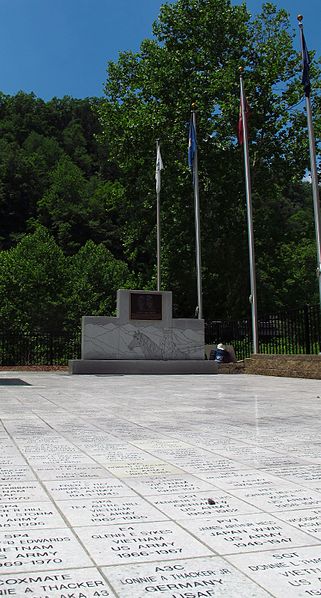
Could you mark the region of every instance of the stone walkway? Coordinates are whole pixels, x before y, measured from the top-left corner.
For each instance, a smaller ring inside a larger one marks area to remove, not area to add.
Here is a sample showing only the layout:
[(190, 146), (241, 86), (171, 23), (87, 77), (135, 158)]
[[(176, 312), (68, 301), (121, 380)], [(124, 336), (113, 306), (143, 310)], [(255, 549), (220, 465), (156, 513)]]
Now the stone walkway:
[(0, 596), (44, 598), (142, 597), (183, 598), (224, 597), (228, 598), (299, 597), (321, 596), (321, 381), (239, 375), (195, 376), (69, 376), (63, 373), (30, 373), (9, 371), (0, 375)]

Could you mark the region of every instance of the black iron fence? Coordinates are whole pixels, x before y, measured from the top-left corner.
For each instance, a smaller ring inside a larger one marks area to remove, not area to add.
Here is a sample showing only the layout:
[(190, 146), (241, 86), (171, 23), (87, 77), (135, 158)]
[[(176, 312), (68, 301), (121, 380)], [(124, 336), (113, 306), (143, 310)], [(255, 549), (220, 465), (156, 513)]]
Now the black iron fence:
[(19, 365), (27, 366), (30, 365), (66, 365), (69, 359), (73, 359), (80, 358), (81, 346), (81, 340), (80, 333), (78, 330), (74, 335), (66, 334), (55, 335), (51, 333), (29, 333), (21, 334), (0, 332), (0, 365), (4, 366)]
[[(305, 305), (304, 307), (280, 312), (258, 318), (259, 352), (271, 354), (318, 354), (321, 350), (320, 305)], [(249, 357), (252, 351), (252, 325), (250, 319), (237, 321), (219, 320), (205, 323), (205, 340), (206, 344), (222, 342), (226, 344), (232, 344), (238, 359)]]
[[(321, 334), (320, 305), (311, 306), (307, 305), (302, 308), (285, 311), (259, 318), (258, 322), (259, 348), (260, 353), (291, 354), (318, 354), (321, 350)], [(16, 334), (8, 332), (0, 332), (0, 366), (23, 365), (66, 365), (69, 359), (75, 359), (80, 358), (81, 348), (81, 333), (77, 331), (72, 335), (67, 333), (56, 335), (49, 333), (36, 333)], [(250, 356), (252, 352), (252, 329), (251, 320), (217, 320), (205, 322), (205, 344), (213, 344), (221, 342), (233, 345), (237, 359), (243, 359)]]

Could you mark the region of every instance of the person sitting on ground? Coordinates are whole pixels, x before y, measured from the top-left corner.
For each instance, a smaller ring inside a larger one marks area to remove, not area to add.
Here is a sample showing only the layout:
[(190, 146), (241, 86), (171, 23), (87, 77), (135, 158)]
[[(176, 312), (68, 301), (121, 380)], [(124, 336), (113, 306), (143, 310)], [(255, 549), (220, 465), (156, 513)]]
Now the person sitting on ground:
[(222, 343), (218, 343), (217, 348), (212, 350), (211, 353), (210, 359), (215, 359), (213, 360), (217, 363), (229, 363), (230, 361), (230, 357), (228, 351), (227, 351)]

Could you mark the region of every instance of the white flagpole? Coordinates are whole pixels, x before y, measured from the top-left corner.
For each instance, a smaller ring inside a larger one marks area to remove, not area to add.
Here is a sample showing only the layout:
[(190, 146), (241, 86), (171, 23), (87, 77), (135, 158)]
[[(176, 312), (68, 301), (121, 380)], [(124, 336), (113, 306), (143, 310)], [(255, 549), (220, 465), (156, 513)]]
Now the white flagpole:
[(243, 67), (239, 67), (240, 77), (240, 86), (241, 104), (242, 116), (243, 136), (244, 158), (246, 193), (247, 213), (248, 235), (249, 254), (250, 274), (250, 279), (251, 293), (250, 298), (252, 322), (253, 346), (253, 353), (255, 354), (259, 353), (258, 334), (257, 307), (256, 278), (254, 240), (251, 191), (251, 181), (249, 155), (248, 135), (246, 113), (246, 105), (243, 78)]
[(198, 167), (198, 152), (197, 145), (196, 122), (195, 104), (192, 104), (192, 119), (195, 135), (195, 150), (193, 164), (194, 190), (195, 225), (196, 241), (196, 265), (197, 277), (198, 315), (198, 319), (203, 319), (202, 293), (202, 286), (201, 263), (201, 246), (200, 223), (200, 209), (199, 190)]
[(161, 171), (163, 167), (160, 151), (160, 145), (159, 138), (156, 142), (156, 176), (155, 174), (156, 182), (156, 187), (157, 209), (157, 291), (160, 291), (161, 285), (161, 264), (160, 266), (161, 258), (161, 235), (160, 212), (160, 200), (161, 178)]
[[(310, 93), (306, 94), (306, 103), (307, 117), (309, 141), (310, 160), (311, 168), (311, 174), (313, 198), (314, 214), (315, 228), (317, 252), (317, 273), (319, 288), (319, 295), (320, 307), (321, 305), (321, 227), (320, 206), (319, 187), (317, 170), (316, 149), (314, 130), (310, 97)], [(304, 16), (298, 15), (302, 53), (302, 59), (304, 63), (303, 26), (302, 21)]]

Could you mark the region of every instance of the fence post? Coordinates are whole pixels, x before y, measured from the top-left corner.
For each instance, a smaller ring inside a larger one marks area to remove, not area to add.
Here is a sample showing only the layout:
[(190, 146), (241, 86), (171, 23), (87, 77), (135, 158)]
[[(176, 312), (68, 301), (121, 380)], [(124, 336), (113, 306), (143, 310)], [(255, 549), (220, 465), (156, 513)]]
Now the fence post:
[(310, 354), (311, 352), (310, 331), (309, 310), (309, 305), (305, 304), (303, 310), (304, 308), (304, 334), (306, 350), (306, 354)]
[(50, 360), (50, 365), (53, 365), (53, 358), (54, 360), (53, 351), (53, 334), (54, 333), (50, 332), (50, 355), (49, 362)]

